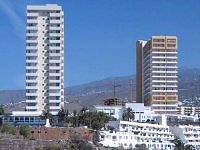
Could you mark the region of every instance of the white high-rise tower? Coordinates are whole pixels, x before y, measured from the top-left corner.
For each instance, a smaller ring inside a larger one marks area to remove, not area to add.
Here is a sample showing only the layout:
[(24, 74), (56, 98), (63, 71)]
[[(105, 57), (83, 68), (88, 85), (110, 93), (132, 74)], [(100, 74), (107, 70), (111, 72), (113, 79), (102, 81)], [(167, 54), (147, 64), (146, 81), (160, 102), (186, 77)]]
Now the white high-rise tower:
[(61, 7), (55, 4), (48, 4), (43, 6), (37, 5), (31, 5), (27, 6), (27, 15), (26, 38), (26, 111), (36, 112), (40, 112), (44, 110), (49, 110), (50, 113), (55, 114), (59, 111), (64, 104), (64, 13)]

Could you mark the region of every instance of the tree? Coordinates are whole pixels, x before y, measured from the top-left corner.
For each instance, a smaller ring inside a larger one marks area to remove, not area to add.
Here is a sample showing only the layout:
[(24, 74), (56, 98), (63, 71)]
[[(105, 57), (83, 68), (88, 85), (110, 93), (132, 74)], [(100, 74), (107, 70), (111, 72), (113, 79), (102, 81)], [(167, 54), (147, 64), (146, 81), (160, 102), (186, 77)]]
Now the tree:
[(50, 119), (52, 119), (53, 116), (52, 115), (49, 111), (50, 110), (43, 110), (41, 117), (43, 120)]
[(20, 127), (20, 131), (19, 131), (21, 136), (22, 134), (24, 138), (28, 138), (30, 133), (30, 129), (29, 129), (28, 125), (21, 125)]
[(88, 111), (88, 108), (87, 107), (83, 107), (80, 111), (80, 113), (84, 113)]
[(65, 121), (66, 113), (63, 107), (59, 110), (58, 115), (58, 122), (64, 123)]
[(53, 126), (57, 123), (55, 123), (55, 117), (48, 111), (50, 110), (43, 110), (42, 115), (39, 117), (43, 120), (49, 119), (51, 125)]
[(5, 112), (2, 104), (0, 107), (0, 115), (5, 115)]
[(124, 121), (131, 121), (135, 119), (134, 111), (130, 108), (129, 107), (123, 111), (123, 113), (122, 117)]
[(69, 115), (69, 111), (67, 109), (65, 116), (65, 122), (67, 125), (68, 127), (71, 122), (70, 116)]

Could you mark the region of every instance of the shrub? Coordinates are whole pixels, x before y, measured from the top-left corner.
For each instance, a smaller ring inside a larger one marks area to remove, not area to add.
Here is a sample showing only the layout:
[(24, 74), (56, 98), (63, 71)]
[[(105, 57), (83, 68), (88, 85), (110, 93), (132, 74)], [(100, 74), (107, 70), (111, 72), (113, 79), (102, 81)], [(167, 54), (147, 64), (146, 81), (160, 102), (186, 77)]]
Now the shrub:
[(13, 127), (8, 124), (3, 124), (0, 128), (0, 132), (4, 133), (8, 133), (14, 135), (16, 135), (16, 131), (15, 131), (14, 127)]
[(21, 125), (20, 127), (20, 131), (19, 131), (21, 136), (22, 134), (24, 138), (28, 138), (30, 133), (30, 129), (29, 129), (28, 125)]

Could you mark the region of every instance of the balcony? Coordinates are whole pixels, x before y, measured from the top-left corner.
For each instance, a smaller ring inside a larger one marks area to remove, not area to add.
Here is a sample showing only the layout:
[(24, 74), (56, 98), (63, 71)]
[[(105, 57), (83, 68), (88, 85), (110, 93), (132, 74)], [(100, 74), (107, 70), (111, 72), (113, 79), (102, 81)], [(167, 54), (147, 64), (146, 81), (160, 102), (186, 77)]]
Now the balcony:
[(49, 26), (49, 30), (62, 30), (62, 28), (60, 27)]
[(176, 93), (179, 91), (177, 90), (152, 90), (152, 92), (163, 92)]
[(60, 50), (61, 48), (61, 46), (49, 46), (49, 50)]
[(152, 63), (157, 64), (177, 64), (177, 61), (152, 61)]
[(26, 46), (26, 49), (29, 50), (35, 50), (39, 48), (36, 46)]
[(36, 83), (36, 79), (34, 80), (30, 80), (26, 79), (26, 83)]
[[(162, 71), (152, 70), (152, 73), (179, 73), (176, 71), (164, 71), (166, 70)], [(175, 69), (174, 68), (174, 70), (175, 70)]]
[(49, 59), (49, 63), (61, 63), (61, 60), (53, 60)]
[(60, 43), (61, 45), (61, 40), (49, 40), (49, 43)]
[(60, 107), (61, 106), (49, 106), (51, 110), (52, 109), (58, 109), (59, 111)]
[(60, 70), (61, 68), (61, 66), (49, 66), (49, 70)]
[(26, 73), (26, 76), (37, 76), (37, 73)]
[(36, 40), (26, 40), (26, 43), (33, 43), (37, 44), (39, 42)]
[(60, 80), (51, 80), (50, 78), (49, 83), (60, 83)]
[(170, 52), (160, 51), (152, 51), (152, 54), (177, 54), (177, 51)]
[(60, 90), (62, 88), (59, 86), (49, 86), (49, 89), (56, 89)]
[(38, 54), (36, 53), (26, 53), (26, 56), (38, 56)]
[(34, 36), (35, 37), (39, 35), (36, 33), (26, 33), (26, 36)]
[(52, 37), (61, 37), (61, 33), (49, 33), (49, 36)]
[[(177, 104), (152, 104), (152, 107), (177, 107)], [(168, 100), (162, 100), (163, 102)]]
[(38, 15), (38, 13), (27, 13), (27, 16), (30, 17), (37, 17)]
[(26, 106), (26, 109), (37, 109), (37, 106)]
[(63, 15), (60, 13), (50, 13), (50, 17), (61, 17)]
[(49, 93), (49, 96), (61, 96), (61, 93)]
[(26, 86), (26, 89), (37, 89), (37, 87), (35, 86)]
[(49, 53), (49, 56), (61, 56), (61, 53)]
[(49, 76), (61, 76), (61, 73), (49, 73)]
[(38, 23), (38, 20), (36, 19), (27, 19), (27, 23)]
[(60, 100), (49, 100), (49, 103), (60, 103), (62, 101)]
[(38, 94), (36, 93), (26, 93), (26, 96), (38, 96)]
[(37, 70), (37, 66), (26, 66), (26, 69), (32, 69)]
[(34, 100), (26, 100), (26, 103), (36, 103), (38, 101)]
[(26, 29), (29, 30), (38, 30), (38, 27), (36, 26), (26, 26)]
[(30, 60), (26, 59), (26, 63), (37, 63), (37, 60), (36, 59)]
[(52, 24), (60, 24), (64, 21), (58, 20), (49, 20), (49, 23)]

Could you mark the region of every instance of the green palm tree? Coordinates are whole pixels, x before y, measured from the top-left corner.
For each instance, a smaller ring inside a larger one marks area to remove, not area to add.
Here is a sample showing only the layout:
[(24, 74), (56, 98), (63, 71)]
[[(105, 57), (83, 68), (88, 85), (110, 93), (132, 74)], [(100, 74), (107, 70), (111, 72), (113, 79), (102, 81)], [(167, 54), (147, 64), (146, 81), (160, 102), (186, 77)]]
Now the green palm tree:
[(131, 121), (135, 119), (134, 111), (132, 109), (128, 107), (128, 108), (123, 111), (122, 119), (125, 121)]
[(43, 110), (42, 115), (40, 116), (42, 120), (44, 120), (49, 119), (49, 120), (53, 118), (52, 114), (48, 111), (50, 110)]
[(59, 110), (58, 115), (59, 122), (60, 120), (61, 122), (64, 121), (66, 113), (63, 107)]

